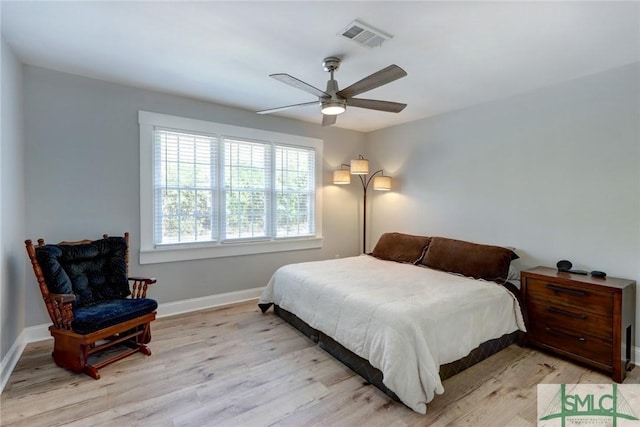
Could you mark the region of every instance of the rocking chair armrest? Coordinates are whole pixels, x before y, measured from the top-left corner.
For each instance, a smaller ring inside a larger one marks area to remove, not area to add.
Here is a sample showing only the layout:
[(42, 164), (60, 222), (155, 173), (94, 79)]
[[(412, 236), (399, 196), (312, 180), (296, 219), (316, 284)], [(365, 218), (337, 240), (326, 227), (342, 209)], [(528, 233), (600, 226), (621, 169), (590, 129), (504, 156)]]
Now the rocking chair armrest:
[(68, 330), (72, 330), (71, 324), (74, 318), (73, 309), (73, 303), (76, 299), (75, 294), (49, 294), (45, 301), (48, 310), (55, 327)]
[(129, 277), (128, 280), (133, 282), (131, 292), (131, 298), (134, 299), (142, 298), (146, 298), (146, 294), (148, 286), (157, 282), (156, 278), (136, 277)]
[(72, 294), (49, 294), (49, 299), (53, 300), (59, 303), (60, 304), (70, 303), (75, 301), (76, 299), (76, 295)]
[(127, 279), (135, 281), (140, 281), (146, 283), (147, 285), (156, 283), (157, 282), (156, 278), (152, 277), (148, 278), (149, 277), (130, 277)]

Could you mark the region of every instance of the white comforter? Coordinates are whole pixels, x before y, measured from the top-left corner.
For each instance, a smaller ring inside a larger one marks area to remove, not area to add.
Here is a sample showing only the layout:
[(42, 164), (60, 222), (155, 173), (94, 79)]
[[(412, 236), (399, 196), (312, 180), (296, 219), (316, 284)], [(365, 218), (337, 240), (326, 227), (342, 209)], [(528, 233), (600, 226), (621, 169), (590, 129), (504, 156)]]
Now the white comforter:
[(381, 260), (365, 255), (357, 257), (293, 264), (282, 267), (273, 275), (261, 297), (260, 303), (274, 303), (299, 317), (312, 327), (326, 334), (382, 371), (384, 384), (408, 406), (418, 413), (426, 413), (426, 404), (444, 391), (439, 375), (439, 366), (462, 358), (481, 343), (519, 329), (524, 331), (524, 324), (518, 303), (511, 293), (499, 284), (471, 279), (422, 267)]

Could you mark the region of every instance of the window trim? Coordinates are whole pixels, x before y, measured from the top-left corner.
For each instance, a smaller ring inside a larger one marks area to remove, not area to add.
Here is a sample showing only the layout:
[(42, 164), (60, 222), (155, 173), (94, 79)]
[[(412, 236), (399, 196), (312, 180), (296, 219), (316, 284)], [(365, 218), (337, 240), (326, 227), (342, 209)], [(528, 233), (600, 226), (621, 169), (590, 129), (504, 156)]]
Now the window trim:
[[(140, 142), (140, 264), (158, 263), (267, 253), (321, 248), (323, 243), (322, 230), (322, 178), (323, 140), (319, 139), (237, 126), (139, 110), (138, 115)], [(278, 238), (266, 241), (216, 242), (202, 242), (155, 246), (153, 233), (154, 211), (153, 168), (153, 144), (155, 127), (191, 132), (202, 132), (208, 134), (225, 135), (266, 141), (284, 145), (312, 147), (315, 151), (315, 180), (316, 184), (315, 205), (315, 236), (307, 237)]]

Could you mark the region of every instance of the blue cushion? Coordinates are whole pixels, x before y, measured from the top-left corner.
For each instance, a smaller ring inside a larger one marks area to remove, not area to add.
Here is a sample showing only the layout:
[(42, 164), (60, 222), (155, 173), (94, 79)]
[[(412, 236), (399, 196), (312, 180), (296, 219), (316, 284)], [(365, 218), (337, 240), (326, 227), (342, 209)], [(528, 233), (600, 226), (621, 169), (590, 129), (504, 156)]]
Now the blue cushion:
[(139, 299), (123, 299), (105, 300), (95, 303), (86, 305), (80, 308), (74, 309), (74, 319), (72, 322), (72, 327), (75, 332), (82, 334), (88, 334), (135, 318), (153, 312), (157, 307), (157, 303), (154, 299), (141, 298)]
[(50, 292), (76, 295), (75, 308), (101, 301), (122, 298), (130, 295), (127, 273), (126, 254), (127, 246), (124, 237), (110, 237), (86, 244), (72, 245), (47, 245), (36, 248), (36, 255)]

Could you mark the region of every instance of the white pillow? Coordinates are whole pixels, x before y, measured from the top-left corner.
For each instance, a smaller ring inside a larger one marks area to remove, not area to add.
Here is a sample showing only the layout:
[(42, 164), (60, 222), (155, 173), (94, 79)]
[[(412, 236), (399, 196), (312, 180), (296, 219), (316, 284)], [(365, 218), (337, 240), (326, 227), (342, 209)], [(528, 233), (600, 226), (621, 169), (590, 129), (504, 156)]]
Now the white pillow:
[(520, 279), (520, 271), (511, 264), (510, 264), (507, 277), (507, 281), (519, 281)]

